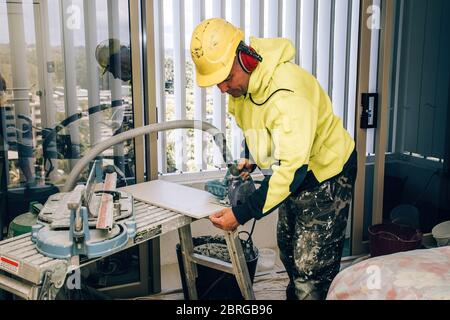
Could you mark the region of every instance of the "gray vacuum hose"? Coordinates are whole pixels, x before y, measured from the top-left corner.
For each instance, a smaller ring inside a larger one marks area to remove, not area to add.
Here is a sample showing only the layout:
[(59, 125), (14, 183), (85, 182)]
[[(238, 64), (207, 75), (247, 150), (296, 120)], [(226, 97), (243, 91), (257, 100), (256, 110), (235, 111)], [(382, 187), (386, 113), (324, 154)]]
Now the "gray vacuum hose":
[(225, 135), (217, 128), (209, 123), (197, 120), (174, 120), (176, 121), (171, 121), (148, 125), (123, 132), (97, 144), (91, 149), (77, 162), (68, 177), (62, 189), (62, 192), (69, 192), (74, 188), (78, 178), (83, 169), (88, 166), (91, 161), (104, 151), (117, 144), (136, 137), (154, 132), (176, 129), (199, 129), (212, 135), (216, 144), (221, 150), (225, 163), (231, 163), (233, 159), (230, 150), (227, 148)]

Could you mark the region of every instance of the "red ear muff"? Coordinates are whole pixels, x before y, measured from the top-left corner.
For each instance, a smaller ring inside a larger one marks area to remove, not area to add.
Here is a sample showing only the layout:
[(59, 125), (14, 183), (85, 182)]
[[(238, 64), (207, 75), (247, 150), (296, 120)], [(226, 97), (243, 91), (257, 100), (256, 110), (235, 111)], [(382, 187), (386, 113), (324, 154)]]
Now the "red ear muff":
[(237, 55), (239, 63), (243, 69), (246, 73), (250, 73), (255, 70), (255, 69), (262, 60), (262, 58), (254, 49), (249, 46), (245, 45), (245, 43), (241, 41), (237, 49)]
[[(243, 51), (239, 51), (238, 55), (238, 59), (241, 66), (245, 72), (250, 73), (255, 70), (256, 67), (258, 66), (259, 62), (255, 57), (251, 56), (244, 52)], [(254, 49), (249, 47), (250, 50), (254, 51)]]

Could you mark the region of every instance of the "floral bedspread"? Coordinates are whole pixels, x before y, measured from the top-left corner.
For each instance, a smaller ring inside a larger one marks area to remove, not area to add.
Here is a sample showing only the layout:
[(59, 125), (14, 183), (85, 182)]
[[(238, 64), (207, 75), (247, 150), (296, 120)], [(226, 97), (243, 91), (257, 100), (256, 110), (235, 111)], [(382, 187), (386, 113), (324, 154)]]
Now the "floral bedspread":
[(344, 300), (348, 299), (355, 300), (422, 300), (441, 299), (450, 300), (450, 246), (428, 249), (422, 249), (376, 257), (362, 261), (343, 270), (337, 275), (331, 285), (327, 299), (332, 300)]

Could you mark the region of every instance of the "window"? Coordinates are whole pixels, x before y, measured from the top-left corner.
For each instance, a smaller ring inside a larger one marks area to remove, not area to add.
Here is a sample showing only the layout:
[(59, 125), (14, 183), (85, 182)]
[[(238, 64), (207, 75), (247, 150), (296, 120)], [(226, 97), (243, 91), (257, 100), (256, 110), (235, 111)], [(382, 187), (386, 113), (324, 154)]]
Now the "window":
[[(5, 79), (7, 86), (4, 98), (3, 118), (5, 122), (3, 135), (6, 139), (7, 159), (9, 168), (8, 188), (38, 188), (53, 185), (60, 186), (79, 158), (95, 144), (125, 130), (133, 127), (133, 108), (130, 83), (116, 78), (109, 72), (104, 72), (96, 59), (96, 46), (106, 39), (115, 39), (125, 47), (129, 46), (128, 0), (105, 1), (59, 0), (11, 2), (0, 0), (0, 54), (2, 61), (0, 72)], [(114, 164), (123, 174), (123, 180), (130, 184), (134, 179), (133, 141), (129, 141), (104, 152), (102, 156), (105, 163)]]

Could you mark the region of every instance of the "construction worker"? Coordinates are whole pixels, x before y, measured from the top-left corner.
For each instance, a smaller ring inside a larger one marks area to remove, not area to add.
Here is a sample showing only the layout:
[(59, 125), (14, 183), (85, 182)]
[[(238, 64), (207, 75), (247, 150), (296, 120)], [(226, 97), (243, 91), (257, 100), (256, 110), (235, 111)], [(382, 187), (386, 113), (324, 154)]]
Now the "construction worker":
[(96, 46), (95, 56), (97, 61), (103, 70), (103, 75), (107, 70), (112, 74), (115, 79), (120, 79), (126, 82), (131, 81), (131, 52), (129, 47), (121, 44), (118, 39), (111, 38), (103, 41)]
[[(221, 92), (229, 94), (228, 110), (235, 118), (237, 125), (242, 129), (245, 139), (245, 146), (239, 169), (247, 168), (249, 172), (257, 165), (265, 176), (261, 186), (242, 204), (218, 212), (208, 217), (215, 226), (224, 230), (233, 230), (253, 218), (260, 219), (279, 208), (277, 239), (281, 259), (289, 276), (290, 281), (286, 291), (288, 299), (324, 299), (331, 282), (339, 270), (349, 210), (356, 174), (356, 160), (355, 143), (343, 126), (342, 120), (333, 114), (331, 101), (316, 79), (306, 71), (291, 62), (295, 56), (295, 49), (289, 40), (280, 38), (272, 39), (250, 38), (250, 46), (243, 43), (244, 35), (242, 31), (223, 19), (214, 18), (203, 21), (193, 31), (190, 49), (196, 68), (196, 82), (201, 88), (217, 85)], [(244, 177), (249, 174), (241, 172)]]

